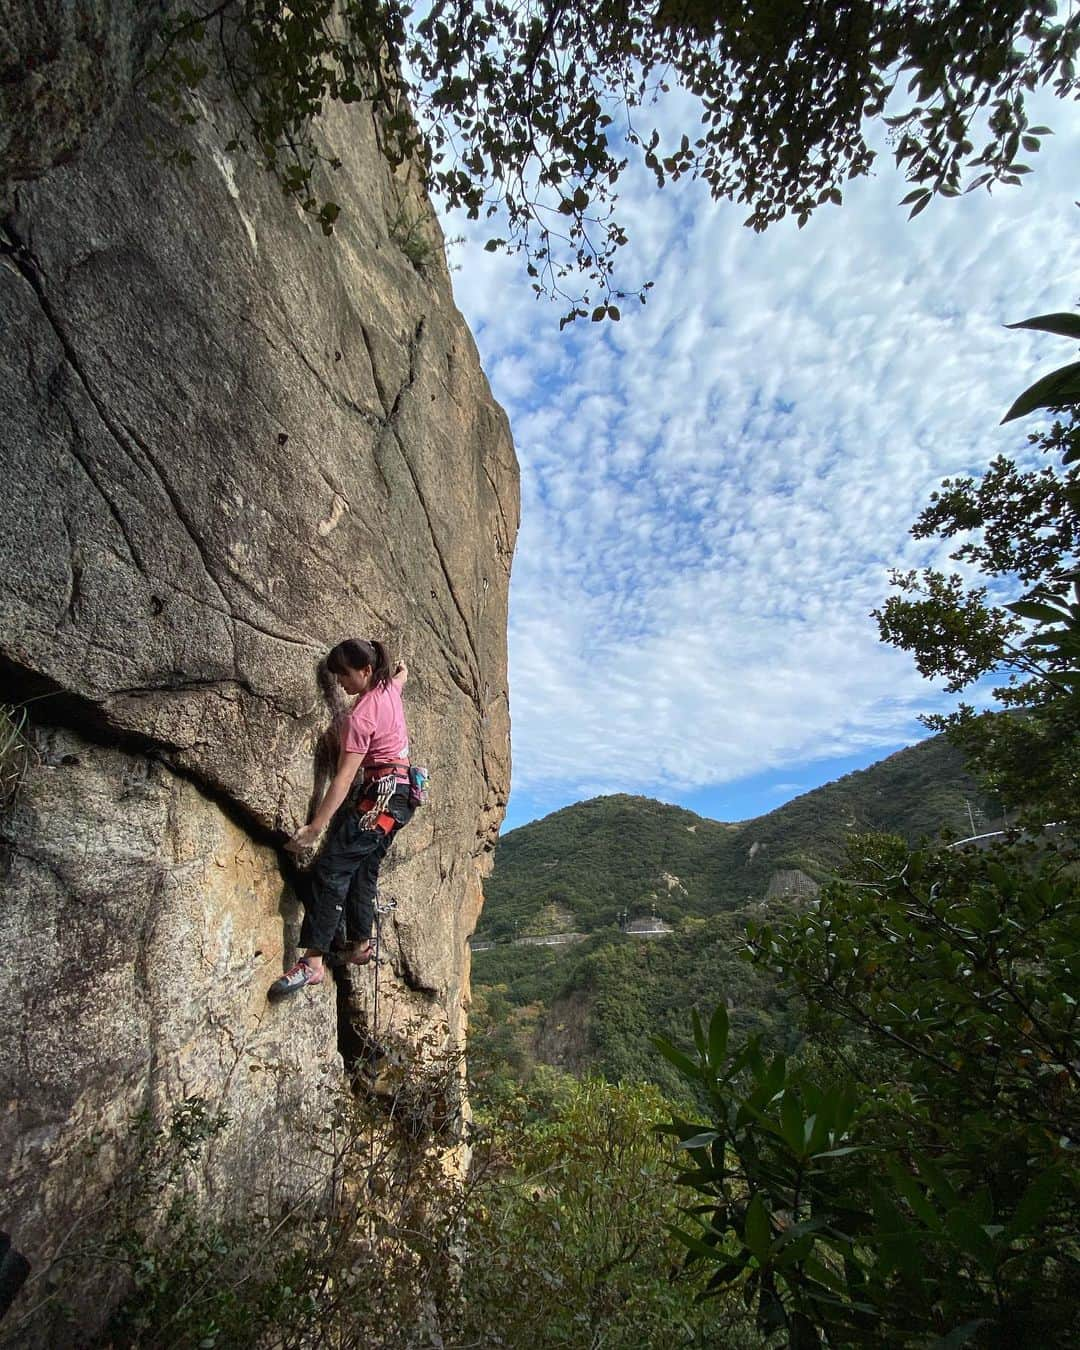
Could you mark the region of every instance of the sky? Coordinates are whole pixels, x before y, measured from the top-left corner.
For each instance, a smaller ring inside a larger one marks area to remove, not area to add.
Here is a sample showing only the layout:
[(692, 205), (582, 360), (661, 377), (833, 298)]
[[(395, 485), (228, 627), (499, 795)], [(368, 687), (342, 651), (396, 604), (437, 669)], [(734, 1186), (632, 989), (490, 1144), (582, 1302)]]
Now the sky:
[(843, 206), (822, 208), (801, 231), (785, 220), (759, 236), (741, 225), (747, 209), (710, 199), (702, 185), (685, 182), (657, 191), (651, 175), (629, 173), (619, 209), (631, 239), (618, 264), (627, 287), (653, 280), (647, 303), (623, 302), (621, 322), (557, 324), (564, 307), (534, 298), (521, 259), (483, 252), (487, 232), (450, 218), (445, 232), (467, 238), (451, 250), (456, 298), (472, 329), (494, 393), (509, 415), (521, 469), (522, 517), (510, 592), (509, 659), (513, 785), (504, 831), (578, 800), (615, 791), (648, 795), (723, 821), (747, 819), (927, 736), (917, 716), (952, 703), (918, 675), (909, 656), (880, 644), (870, 611), (889, 595), (888, 570), (946, 563), (946, 547), (909, 538), (910, 525), (944, 476), (978, 473), (996, 453), (1023, 454), (1033, 422), (997, 425), (1013, 398), (1040, 374), (1074, 355), (1060, 338), (1004, 330), (1005, 323), (1075, 306), (1080, 296), (1080, 240), (1074, 169), (1080, 158), (1080, 110), (1045, 96), (1031, 104), (1030, 119), (1054, 127), (1023, 186), (935, 202), (912, 222), (898, 203), (909, 189), (884, 152), (875, 176), (846, 186)]

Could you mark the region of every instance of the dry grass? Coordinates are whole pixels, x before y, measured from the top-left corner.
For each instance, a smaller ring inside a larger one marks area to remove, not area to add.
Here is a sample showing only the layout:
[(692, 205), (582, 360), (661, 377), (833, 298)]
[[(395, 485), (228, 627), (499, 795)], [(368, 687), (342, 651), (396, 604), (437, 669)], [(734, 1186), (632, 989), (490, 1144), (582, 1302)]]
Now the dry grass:
[(25, 706), (0, 703), (0, 807), (6, 807), (13, 803), (23, 780), (34, 749), (28, 735), (29, 718)]

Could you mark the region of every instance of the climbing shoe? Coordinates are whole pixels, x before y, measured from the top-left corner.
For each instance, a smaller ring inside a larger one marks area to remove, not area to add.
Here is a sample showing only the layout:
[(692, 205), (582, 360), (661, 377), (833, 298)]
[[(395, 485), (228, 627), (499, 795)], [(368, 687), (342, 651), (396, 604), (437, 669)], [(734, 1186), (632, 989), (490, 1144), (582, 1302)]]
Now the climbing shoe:
[(351, 943), (339, 949), (331, 951), (324, 956), (324, 963), (335, 969), (341, 969), (349, 965), (361, 966), (370, 963), (374, 955), (374, 944), (370, 939), (360, 943)]
[(317, 971), (302, 958), (271, 985), (267, 996), (272, 999), (282, 998), (307, 986), (323, 983), (323, 975), (321, 971)]

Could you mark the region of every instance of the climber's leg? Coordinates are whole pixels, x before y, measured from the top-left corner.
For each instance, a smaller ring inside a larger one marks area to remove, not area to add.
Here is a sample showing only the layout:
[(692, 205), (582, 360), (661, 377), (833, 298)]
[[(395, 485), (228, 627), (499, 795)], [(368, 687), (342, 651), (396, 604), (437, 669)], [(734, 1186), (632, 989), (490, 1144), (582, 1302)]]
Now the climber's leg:
[(355, 809), (347, 808), (341, 812), (332, 825), (326, 842), (309, 875), (309, 893), (299, 942), (321, 966), (321, 955), (329, 949), (345, 913), (346, 901), (354, 875), (366, 856), (381, 843), (381, 836), (376, 831), (361, 829)]
[(362, 859), (354, 874), (348, 891), (346, 912), (347, 938), (350, 944), (370, 942), (374, 917), (374, 908), (381, 865), (398, 831), (410, 820), (414, 810), (404, 793), (398, 793), (389, 801), (386, 814), (381, 820), (378, 843)]
[(394, 830), (382, 835), (377, 846), (362, 860), (353, 876), (347, 897), (346, 916), (347, 943), (351, 944), (368, 942), (371, 938), (374, 916), (374, 907), (380, 868), (393, 836)]

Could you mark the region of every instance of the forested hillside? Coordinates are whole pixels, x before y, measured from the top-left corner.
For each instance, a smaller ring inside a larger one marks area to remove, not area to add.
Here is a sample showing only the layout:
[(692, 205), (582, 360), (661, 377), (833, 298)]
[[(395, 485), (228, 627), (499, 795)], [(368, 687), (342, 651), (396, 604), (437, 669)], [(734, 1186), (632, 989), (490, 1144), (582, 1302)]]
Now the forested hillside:
[[(770, 814), (739, 824), (724, 824), (640, 796), (614, 795), (579, 803), (512, 832), (500, 841), (477, 941), (496, 944), (473, 954), (474, 1015), (471, 1048), (475, 1071), (523, 1083), (543, 1064), (575, 1074), (596, 1070), (611, 1081), (649, 1079), (670, 1093), (677, 1090), (677, 1075), (651, 1048), (651, 1035), (682, 1036), (694, 1006), (703, 1012), (722, 1002), (729, 1007), (735, 1038), (758, 1032), (773, 1048), (790, 1050), (796, 1038), (794, 1011), (769, 978), (741, 959), (746, 918), (797, 911), (816, 884), (843, 870), (849, 836), (878, 832), (897, 834), (914, 844), (920, 837), (970, 834), (969, 804), (978, 829), (991, 827), (993, 806), (965, 773), (961, 756), (937, 736), (787, 803)], [(619, 925), (654, 914), (673, 931), (650, 939), (623, 931)], [(585, 934), (585, 940), (554, 947), (521, 942), (522, 938), (560, 932)]]
[(644, 797), (613, 795), (576, 804), (507, 834), (499, 841), (476, 941), (502, 941), (535, 929), (547, 905), (573, 916), (557, 925), (583, 932), (614, 924), (624, 907), (630, 919), (655, 909), (665, 919), (711, 915), (764, 898), (774, 873), (797, 868), (818, 882), (829, 876), (843, 856), (844, 840), (851, 833), (890, 832), (913, 842), (945, 830), (958, 837), (970, 834), (969, 802), (978, 828), (988, 828), (998, 805), (985, 800), (964, 769), (961, 756), (941, 737), (933, 737), (875, 764), (801, 796), (763, 816), (737, 824), (723, 824)]

